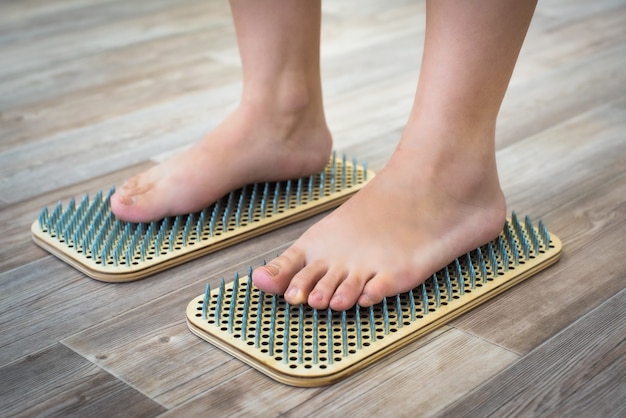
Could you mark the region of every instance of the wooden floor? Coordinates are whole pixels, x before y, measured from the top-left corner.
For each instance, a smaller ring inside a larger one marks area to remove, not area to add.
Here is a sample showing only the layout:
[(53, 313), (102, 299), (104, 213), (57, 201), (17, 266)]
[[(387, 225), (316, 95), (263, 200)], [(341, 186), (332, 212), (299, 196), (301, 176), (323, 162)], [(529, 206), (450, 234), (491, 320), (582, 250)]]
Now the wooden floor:
[[(303, 221), (138, 282), (108, 285), (90, 279), (32, 244), (29, 228), (43, 206), (116, 184), (197, 140), (236, 105), (241, 89), (239, 60), (227, 1), (196, 0), (22, 0), (0, 4), (0, 416), (68, 415), (89, 416), (279, 416), (598, 416), (626, 416), (626, 1), (541, 0), (506, 97), (498, 126), (497, 154), (502, 183), (510, 208), (544, 222), (564, 243), (563, 257), (556, 265), (354, 376), (329, 387), (305, 389), (281, 385), (189, 333), (185, 323), (185, 304), (203, 291), (205, 282), (214, 283), (278, 253), (320, 217)], [(423, 1), (329, 0), (324, 3), (322, 56), (326, 107), (337, 150), (366, 160), (378, 171), (389, 158), (407, 117), (419, 70), (424, 29)]]

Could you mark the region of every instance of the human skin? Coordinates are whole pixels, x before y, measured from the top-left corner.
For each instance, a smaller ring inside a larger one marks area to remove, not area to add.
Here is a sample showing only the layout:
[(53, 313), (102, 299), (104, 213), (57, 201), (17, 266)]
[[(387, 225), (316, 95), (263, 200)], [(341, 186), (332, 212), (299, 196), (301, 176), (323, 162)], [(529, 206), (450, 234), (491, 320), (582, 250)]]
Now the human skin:
[[(412, 289), (454, 259), (496, 237), (503, 226), (507, 206), (499, 183), (495, 154), (495, 128), (497, 116), (537, 1), (501, 0), (427, 0), (424, 52), (413, 105), (399, 144), (385, 167), (351, 199), (307, 231), (280, 256), (252, 272), (255, 285), (264, 291), (282, 294), (290, 304), (306, 303), (315, 308), (347, 309), (357, 303), (364, 307), (380, 302), (382, 298)], [(320, 171), (327, 163), (333, 143), (324, 115), (319, 62), (321, 8), (320, 1), (232, 0), (231, 4), (242, 62), (244, 88), (239, 106), (213, 131), (185, 152), (127, 181), (112, 198), (112, 210), (119, 218), (131, 221), (147, 221), (200, 210), (230, 191), (249, 183), (284, 180)]]
[(499, 183), (495, 154), (495, 132), (496, 118), (536, 5), (535, 1), (499, 0), (429, 0), (427, 4), (426, 30), (423, 60), (412, 110), (398, 146), (382, 171), (350, 200), (307, 231), (281, 255), (253, 272), (253, 281), (261, 290), (282, 294), (290, 304), (306, 303), (315, 308), (347, 309), (357, 303), (364, 307), (380, 302), (384, 297), (410, 290), (456, 258), (496, 237), (503, 226), (506, 212), (505, 199)]

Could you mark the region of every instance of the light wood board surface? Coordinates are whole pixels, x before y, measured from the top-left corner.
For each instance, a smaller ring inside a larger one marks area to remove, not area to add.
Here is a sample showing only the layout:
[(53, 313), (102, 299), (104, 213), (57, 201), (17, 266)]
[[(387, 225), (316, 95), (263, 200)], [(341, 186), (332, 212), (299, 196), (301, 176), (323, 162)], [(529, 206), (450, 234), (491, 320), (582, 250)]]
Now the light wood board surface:
[[(185, 325), (185, 307), (210, 281), (212, 285), (278, 254), (323, 215), (292, 224), (134, 283), (110, 284), (94, 281), (32, 244), (29, 228), (43, 206), (109, 187), (186, 147), (213, 128), (237, 104), (241, 90), (241, 70), (228, 3), (199, 0), (163, 0), (127, 2), (119, 0), (28, 0), (0, 3), (0, 332), (0, 416), (66, 415), (89, 416), (279, 416), (482, 416), (486, 415), (557, 416), (624, 416), (626, 361), (624, 342), (626, 267), (626, 3), (622, 0), (541, 0), (503, 104), (497, 128), (497, 161), (509, 208), (543, 221), (564, 243), (560, 262), (339, 384), (321, 388), (295, 388), (279, 384), (191, 334)], [(379, 172), (393, 151), (410, 110), (421, 60), (425, 10), (424, 1), (327, 0), (323, 5), (322, 66), (326, 111), (337, 150), (368, 161), (370, 168)]]

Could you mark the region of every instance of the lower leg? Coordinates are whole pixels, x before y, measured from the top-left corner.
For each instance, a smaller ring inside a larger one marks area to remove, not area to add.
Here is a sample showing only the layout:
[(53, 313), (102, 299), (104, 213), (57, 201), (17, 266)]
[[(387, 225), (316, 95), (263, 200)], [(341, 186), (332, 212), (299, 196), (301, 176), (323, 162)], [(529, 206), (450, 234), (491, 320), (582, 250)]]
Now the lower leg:
[(324, 117), (320, 76), (319, 55), (321, 8), (320, 2), (305, 0), (285, 2), (278, 0), (251, 1), (247, 0), (232, 0), (231, 4), (243, 68), (243, 90), (240, 104), (219, 126), (187, 151), (127, 181), (112, 198), (112, 211), (121, 219), (138, 222), (154, 220), (167, 216), (193, 212), (208, 206), (225, 194), (248, 183), (282, 180), (311, 174), (322, 169), (329, 159), (332, 142)]
[(266, 291), (285, 294), (286, 301), (293, 304), (306, 302), (317, 308), (347, 309), (356, 303), (366, 306), (379, 302), (383, 298), (411, 289), (456, 258), (496, 237), (503, 225), (506, 208), (497, 174), (495, 156), (495, 121), (534, 8), (534, 2), (483, 0), (458, 2), (453, 0), (430, 0), (427, 5), (427, 19), (424, 57), (413, 108), (399, 145), (385, 168), (354, 197), (332, 214), (310, 229), (277, 259), (254, 271), (253, 278), (256, 285)]

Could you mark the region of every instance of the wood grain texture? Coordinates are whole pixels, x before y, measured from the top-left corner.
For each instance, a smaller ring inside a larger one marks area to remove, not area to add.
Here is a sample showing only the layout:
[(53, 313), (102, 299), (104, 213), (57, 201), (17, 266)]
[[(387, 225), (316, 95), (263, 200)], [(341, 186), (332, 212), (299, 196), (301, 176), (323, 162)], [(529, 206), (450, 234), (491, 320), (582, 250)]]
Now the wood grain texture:
[[(341, 383), (322, 389), (297, 389), (278, 384), (190, 334), (184, 323), (185, 305), (203, 291), (206, 280), (214, 284), (278, 254), (321, 216), (299, 222), (135, 283), (116, 285), (95, 282), (36, 247), (31, 241), (29, 227), (43, 206), (106, 188), (192, 144), (218, 124), (238, 103), (241, 91), (241, 70), (228, 3), (202, 0), (164, 0), (127, 2), (120, 0), (26, 0), (0, 3), (0, 268), (0, 415), (115, 415), (119, 410), (128, 417), (209, 413), (215, 416), (340, 415), (393, 413), (400, 416), (462, 415), (464, 411), (493, 414), (623, 416), (624, 354), (623, 344), (626, 216), (626, 48), (626, 5), (623, 0), (541, 0), (501, 110), (497, 128), (498, 167), (509, 207), (543, 221), (563, 240), (563, 256), (554, 266), (393, 355), (377, 365)], [(424, 29), (425, 1), (331, 0), (323, 2), (322, 65), (325, 107), (337, 150), (367, 161), (376, 172), (382, 168), (398, 143), (412, 103), (420, 67)], [(137, 408), (121, 411), (117, 406), (135, 404)]]
[[(195, 415), (204, 410), (218, 411), (225, 416), (317, 416), (387, 416), (390, 412), (394, 416), (427, 416), (466, 393), (469, 381), (473, 382), (469, 387), (487, 379), (514, 361), (518, 356), (498, 347), (454, 330), (446, 330), (445, 327), (412, 343), (368, 369), (330, 387), (303, 389), (281, 385), (261, 376), (258, 372), (250, 370), (210, 390), (205, 394), (182, 406), (171, 410), (169, 416)], [(259, 388), (254, 391), (246, 391), (246, 387)]]
[(626, 411), (624, 400), (626, 396), (626, 290), (623, 290), (563, 330), (553, 338), (535, 349), (494, 378), (441, 412), (441, 416), (619, 416)]
[(110, 374), (103, 371), (98, 367), (66, 347), (57, 343), (41, 351), (33, 352), (21, 360), (0, 368), (0, 401), (3, 416), (91, 416), (105, 414), (109, 416), (124, 416), (151, 417), (163, 412), (165, 408)]
[(518, 141), (541, 132), (593, 109), (623, 98), (623, 87), (626, 75), (623, 70), (626, 60), (624, 48), (626, 9), (623, 2), (616, 1), (596, 2), (584, 18), (576, 16), (579, 12), (568, 14), (563, 11), (578, 2), (556, 6), (552, 3), (538, 6), (526, 41), (523, 47), (499, 116), (497, 126), (497, 147), (501, 149)]

